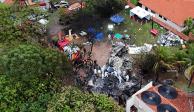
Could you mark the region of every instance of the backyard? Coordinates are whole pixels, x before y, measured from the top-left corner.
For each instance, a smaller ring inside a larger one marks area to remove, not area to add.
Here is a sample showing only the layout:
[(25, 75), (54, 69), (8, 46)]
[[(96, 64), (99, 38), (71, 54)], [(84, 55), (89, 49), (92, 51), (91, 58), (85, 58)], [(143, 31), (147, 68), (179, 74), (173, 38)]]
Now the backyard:
[[(130, 40), (127, 43), (131, 45), (134, 44), (138, 46), (140, 46), (144, 44), (145, 43), (152, 44), (156, 44), (158, 37), (161, 34), (166, 32), (166, 29), (165, 29), (156, 23), (153, 23), (153, 28), (157, 29), (159, 32), (160, 33), (156, 36), (153, 36), (150, 32), (150, 31), (152, 28), (152, 21), (150, 21), (146, 23), (141, 24), (141, 23), (131, 19), (129, 15), (129, 9), (125, 9), (118, 14), (122, 16), (126, 19), (121, 23), (119, 24), (115, 24), (111, 22), (109, 18), (105, 19), (103, 19), (97, 18), (95, 21), (95, 17), (92, 23), (91, 21), (90, 21), (84, 24), (84, 26), (81, 26), (83, 30), (87, 31), (87, 28), (91, 26), (95, 28), (97, 31), (101, 31), (105, 33), (105, 35), (104, 40), (95, 44), (93, 49), (93, 59), (95, 59), (97, 60), (99, 65), (103, 66), (108, 58), (110, 50), (110, 45), (108, 45), (107, 40), (108, 31), (107, 26), (110, 24), (114, 24), (113, 34), (114, 32), (114, 34), (118, 33), (123, 35), (127, 35), (126, 34), (131, 36)], [(182, 89), (186, 91), (190, 91), (194, 88), (193, 84), (190, 88), (187, 88), (188, 81), (185, 79), (184, 75), (181, 75), (175, 83), (175, 86)], [(169, 73), (163, 74), (163, 72), (160, 79), (162, 80), (167, 79), (172, 79), (174, 78), (174, 74), (173, 73)], [(108, 49), (105, 49), (102, 51), (103, 48), (109, 46)], [(170, 47), (173, 49), (174, 49), (174, 47)], [(116, 39), (116, 41), (120, 41), (118, 40)], [(152, 78), (155, 76), (151, 76)]]
[[(123, 35), (127, 35), (126, 34), (131, 36), (129, 43), (129, 44), (133, 44), (138, 45), (136, 46), (143, 45), (145, 43), (151, 44), (155, 44), (158, 36), (163, 33), (167, 31), (162, 27), (156, 23), (153, 23), (153, 28), (158, 30), (159, 32), (160, 33), (156, 36), (153, 36), (150, 32), (150, 31), (152, 28), (152, 21), (150, 21), (146, 23), (141, 24), (141, 23), (131, 19), (129, 13), (130, 10), (128, 9), (126, 9), (119, 13), (119, 15), (124, 17), (125, 19), (122, 23), (118, 24), (114, 24), (113, 34), (114, 33), (118, 33)], [(113, 24), (108, 18), (101, 23), (102, 26), (100, 26), (100, 24), (93, 23), (93, 26), (97, 28), (95, 29), (103, 30), (103, 32), (107, 34), (107, 28), (108, 24)]]
[[(151, 28), (152, 29), (152, 23), (151, 21), (147, 23), (141, 24), (141, 23), (134, 20), (130, 19), (129, 12), (129, 10), (125, 10), (121, 12), (121, 15), (125, 17), (125, 20), (123, 24), (121, 24), (121, 26), (116, 27), (115, 30), (120, 33), (123, 33), (124, 30), (128, 31), (126, 33), (131, 35), (133, 37), (131, 41), (132, 45), (134, 42), (134, 44), (139, 45), (143, 45), (144, 43), (153, 44), (156, 42), (157, 38), (157, 37), (152, 35), (150, 32)], [(166, 31), (164, 30), (166, 29), (161, 28), (157, 23), (154, 23), (154, 27), (153, 28), (154, 28), (158, 30), (160, 34)]]

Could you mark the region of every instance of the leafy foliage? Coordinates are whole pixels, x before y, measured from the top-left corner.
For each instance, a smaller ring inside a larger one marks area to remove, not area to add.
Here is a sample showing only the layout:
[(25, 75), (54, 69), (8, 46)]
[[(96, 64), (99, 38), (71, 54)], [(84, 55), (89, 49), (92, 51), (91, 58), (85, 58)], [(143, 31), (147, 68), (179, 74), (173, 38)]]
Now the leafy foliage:
[(85, 93), (85, 94), (76, 88), (69, 87), (65, 87), (67, 88), (64, 88), (63, 92), (58, 94), (55, 94), (52, 99), (50, 103), (49, 102), (48, 111), (51, 112), (59, 111), (72, 112), (123, 112), (123, 107), (122, 109), (118, 104), (114, 103), (113, 99), (106, 97), (108, 96), (95, 94), (94, 95), (87, 93)]
[(194, 44), (190, 44), (187, 52), (188, 57), (192, 60), (192, 65), (194, 65)]
[(0, 30), (0, 41), (3, 42), (11, 42), (16, 40), (23, 41), (29, 41), (27, 42), (36, 41), (40, 41), (45, 35), (43, 32), (44, 27), (42, 26), (37, 22), (35, 22), (29, 21), (29, 16), (34, 14), (38, 16), (38, 15), (45, 14), (39, 10), (35, 8), (32, 8), (34, 9), (28, 7), (26, 8), (22, 8), (21, 10), (17, 11), (14, 10), (13, 7), (7, 6), (3, 6), (1, 7), (0, 8), (1, 12), (0, 13), (0, 25), (1, 23)]
[(38, 46), (32, 45), (19, 45), (18, 47), (14, 48), (9, 51), (4, 55), (3, 55), (1, 59), (3, 63), (3, 69), (6, 74), (15, 75), (17, 75), (29, 77), (33, 76), (38, 77), (33, 74), (47, 75), (45, 74), (55, 74), (59, 75), (68, 74), (65, 72), (69, 70), (67, 69), (70, 69), (69, 62), (68, 64), (67, 60), (64, 55), (54, 50), (50, 49), (44, 49)]
[(71, 67), (64, 55), (57, 51), (52, 49), (47, 48), (43, 48), (37, 45), (28, 45), (24, 44), (16, 46), (10, 50), (6, 50), (3, 54), (4, 54), (1, 58), (1, 65), (0, 86), (0, 102), (1, 106), (0, 107), (0, 111), (35, 111), (33, 112), (42, 111), (46, 111), (47, 103), (52, 95), (57, 92), (59, 92), (62, 84), (61, 79), (62, 75), (68, 75), (71, 71)]
[(118, 13), (122, 9), (124, 8), (125, 0), (85, 0), (86, 4), (86, 6), (88, 9), (89, 10), (93, 11), (93, 12), (98, 14), (103, 17), (108, 17), (112, 15), (113, 14)]
[[(7, 75), (0, 75), (0, 98), (0, 102), (1, 106), (0, 107), (0, 111), (34, 111), (34, 112), (46, 110), (46, 105), (49, 99), (54, 91), (52, 91), (57, 88), (54, 86), (52, 86), (53, 90), (49, 90), (48, 84), (48, 80), (46, 81), (41, 81), (37, 78), (35, 79), (31, 79), (31, 81), (30, 82), (16, 81), (14, 79)], [(53, 81), (51, 80), (50, 80), (51, 82)], [(49, 86), (51, 86), (50, 84)]]
[(186, 30), (185, 28), (184, 32), (187, 36), (189, 33), (189, 31), (190, 33), (191, 31), (194, 35), (193, 30), (194, 32), (194, 28), (193, 19), (190, 17), (186, 19), (184, 23), (186, 27)]
[(0, 112), (11, 112), (15, 111), (26, 112), (28, 111), (33, 112), (59, 111), (72, 112), (76, 111), (79, 112), (90, 112), (95, 111), (114, 112), (118, 111), (119, 112), (124, 110), (117, 105), (114, 101), (106, 96), (102, 95), (93, 95), (88, 93), (84, 93), (79, 90), (75, 88), (66, 88), (62, 91), (63, 84), (62, 79), (64, 75), (69, 75), (72, 71), (71, 65), (63, 54), (51, 48), (46, 48), (40, 45), (41, 40), (44, 39), (45, 34), (42, 34), (42, 28), (39, 23), (33, 21), (29, 21), (29, 15), (41, 15), (43, 13), (33, 7), (33, 9), (29, 8), (17, 8), (17, 5), (11, 6), (0, 5), (0, 44), (0, 55), (1, 53), (0, 62)]
[(135, 5), (137, 5), (139, 0), (130, 0), (131, 3)]

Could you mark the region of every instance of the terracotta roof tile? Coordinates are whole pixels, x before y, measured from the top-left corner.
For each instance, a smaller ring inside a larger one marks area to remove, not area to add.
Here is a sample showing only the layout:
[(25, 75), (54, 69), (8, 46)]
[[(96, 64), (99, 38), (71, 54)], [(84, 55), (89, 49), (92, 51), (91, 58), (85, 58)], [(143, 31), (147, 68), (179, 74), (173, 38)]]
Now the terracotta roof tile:
[(152, 10), (168, 19), (172, 21), (178, 25), (182, 26), (184, 25), (184, 21), (189, 17), (190, 17), (194, 18), (194, 0), (140, 0), (139, 3), (140, 3)]
[(12, 4), (13, 2), (13, 0), (6, 0), (2, 3), (8, 4)]

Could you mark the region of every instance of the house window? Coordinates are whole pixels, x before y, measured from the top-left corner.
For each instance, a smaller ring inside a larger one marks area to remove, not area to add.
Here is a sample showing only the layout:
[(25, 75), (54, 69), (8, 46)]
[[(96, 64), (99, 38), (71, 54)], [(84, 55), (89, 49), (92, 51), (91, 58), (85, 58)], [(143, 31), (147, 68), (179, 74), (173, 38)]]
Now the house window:
[(145, 10), (148, 11), (148, 9), (149, 8), (145, 7)]
[(166, 21), (168, 20), (166, 18), (162, 18)]
[(161, 17), (163, 16), (159, 15), (160, 18), (163, 18)]

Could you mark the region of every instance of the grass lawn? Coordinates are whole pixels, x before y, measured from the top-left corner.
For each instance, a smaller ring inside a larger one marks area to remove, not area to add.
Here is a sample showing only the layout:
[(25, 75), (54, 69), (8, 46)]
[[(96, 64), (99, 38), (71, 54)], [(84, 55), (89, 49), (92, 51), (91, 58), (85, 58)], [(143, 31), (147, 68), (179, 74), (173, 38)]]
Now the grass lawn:
[[(125, 10), (120, 13), (120, 14), (125, 17), (125, 21), (119, 25), (115, 25), (114, 32), (117, 33), (124, 34), (128, 34), (132, 36), (133, 37), (130, 41), (129, 43), (131, 44), (142, 45), (145, 43), (147, 43), (152, 44), (156, 42), (157, 38), (158, 37), (153, 37), (150, 32), (150, 31), (152, 27), (152, 23), (151, 22), (147, 23), (146, 23), (142, 25), (138, 22), (134, 21), (135, 20), (130, 19), (129, 14), (129, 10)], [(160, 26), (155, 23), (154, 22), (154, 27), (156, 30), (157, 28), (160, 33), (165, 32), (165, 30), (160, 28)], [(124, 32), (125, 31), (127, 32)]]

